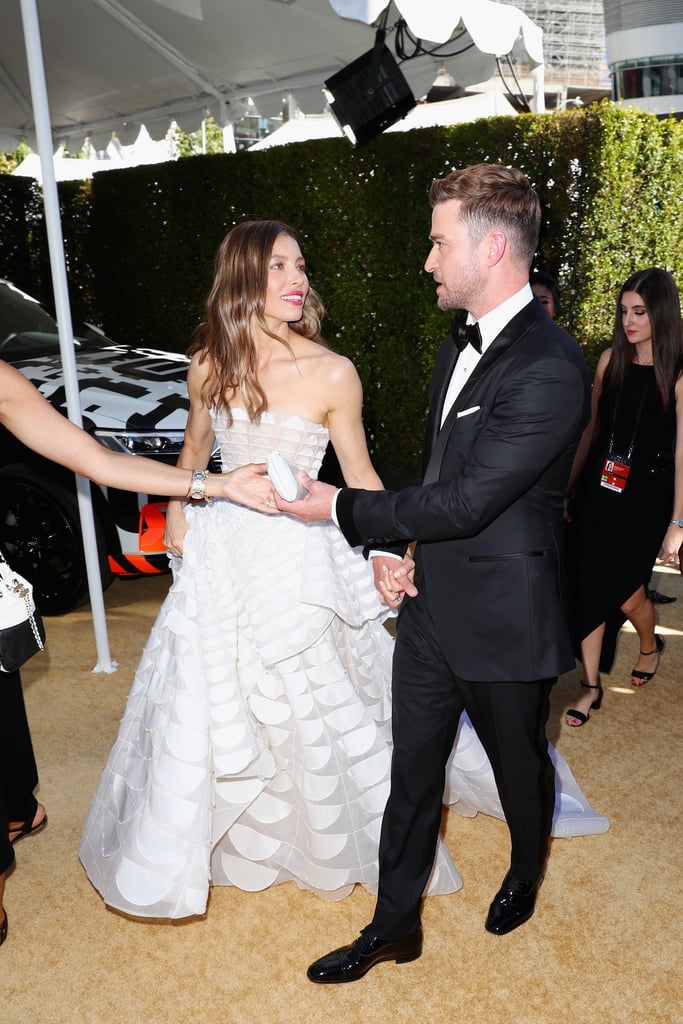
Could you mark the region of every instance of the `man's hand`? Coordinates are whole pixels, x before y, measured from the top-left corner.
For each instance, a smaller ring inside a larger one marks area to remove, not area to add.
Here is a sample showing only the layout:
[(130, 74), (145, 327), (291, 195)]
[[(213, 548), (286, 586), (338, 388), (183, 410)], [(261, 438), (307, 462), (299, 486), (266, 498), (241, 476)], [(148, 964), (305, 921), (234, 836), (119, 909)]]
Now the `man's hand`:
[(334, 486), (311, 479), (304, 471), (299, 471), (296, 477), (309, 493), (305, 499), (291, 502), (285, 501), (278, 493), (274, 492), (275, 504), (278, 510), (309, 522), (332, 519), (331, 512), (334, 496), (338, 489)]

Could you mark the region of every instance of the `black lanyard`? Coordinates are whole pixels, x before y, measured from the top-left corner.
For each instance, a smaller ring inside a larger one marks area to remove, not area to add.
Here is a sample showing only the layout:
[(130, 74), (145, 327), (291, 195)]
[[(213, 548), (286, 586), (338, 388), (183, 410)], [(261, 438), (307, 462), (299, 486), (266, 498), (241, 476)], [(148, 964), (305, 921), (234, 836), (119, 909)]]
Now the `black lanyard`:
[[(643, 408), (649, 388), (644, 390), (639, 404), (635, 423), (631, 440), (626, 456), (630, 461), (634, 448), (635, 440), (642, 413)], [(621, 397), (621, 388), (616, 397), (614, 408), (608, 451), (613, 453), (614, 449), (614, 438), (619, 401)]]

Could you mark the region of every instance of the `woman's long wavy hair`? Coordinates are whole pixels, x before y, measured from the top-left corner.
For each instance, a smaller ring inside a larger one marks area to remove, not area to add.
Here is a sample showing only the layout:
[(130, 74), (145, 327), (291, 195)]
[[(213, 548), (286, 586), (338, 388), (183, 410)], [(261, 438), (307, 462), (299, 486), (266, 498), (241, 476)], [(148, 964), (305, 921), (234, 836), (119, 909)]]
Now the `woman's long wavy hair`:
[(664, 408), (668, 407), (672, 397), (674, 386), (683, 368), (683, 333), (679, 292), (671, 274), (664, 269), (654, 267), (635, 272), (622, 286), (617, 301), (612, 346), (612, 354), (604, 375), (603, 392), (620, 389), (630, 365), (634, 362), (635, 348), (627, 339), (622, 322), (621, 305), (625, 292), (637, 292), (646, 309), (650, 322), (652, 334), (652, 349), (657, 390)]
[[(253, 336), (255, 329), (260, 329), (288, 348), (288, 343), (270, 331), (264, 317), (269, 264), (277, 237), (284, 234), (299, 242), (296, 232), (290, 226), (275, 220), (245, 221), (232, 228), (224, 238), (216, 254), (213, 286), (206, 302), (205, 319), (196, 330), (188, 355), (199, 353), (200, 363), (209, 358), (211, 370), (202, 390), (202, 397), (207, 406), (226, 409), (230, 416), (229, 396), (238, 392), (250, 419), (258, 420), (267, 407), (267, 399), (257, 377), (257, 356)], [(310, 288), (304, 303), (302, 317), (288, 326), (297, 333), (321, 344), (320, 325), (325, 312), (322, 302), (314, 289)]]

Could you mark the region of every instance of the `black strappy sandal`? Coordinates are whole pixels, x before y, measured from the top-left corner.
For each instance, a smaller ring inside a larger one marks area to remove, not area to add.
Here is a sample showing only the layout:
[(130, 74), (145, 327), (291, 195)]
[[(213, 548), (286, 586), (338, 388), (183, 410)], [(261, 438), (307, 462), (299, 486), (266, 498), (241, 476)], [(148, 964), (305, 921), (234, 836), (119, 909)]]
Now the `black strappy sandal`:
[[(655, 675), (659, 666), (659, 661), (658, 659), (657, 668), (652, 672), (647, 672), (633, 668), (631, 675), (631, 684), (637, 687), (641, 686), (650, 681)], [(661, 655), (665, 646), (665, 641), (659, 634), (655, 634), (656, 647), (653, 651), (647, 652), (640, 651), (641, 656)], [(634, 678), (640, 680), (640, 682), (633, 682)]]
[[(566, 721), (569, 726), (576, 728), (580, 727), (587, 723), (590, 717), (588, 713), (584, 713), (576, 709), (569, 708), (566, 713)], [(598, 695), (590, 706), (590, 710), (599, 710), (601, 706), (604, 694), (604, 690), (601, 683), (593, 684), (588, 684), (581, 682), (581, 687), (591, 690), (598, 690)], [(578, 724), (572, 723), (567, 720), (570, 716), (578, 720)]]
[(25, 821), (17, 828), (13, 829), (9, 829), (9, 834), (13, 836), (10, 840), (11, 845), (15, 844), (21, 839), (27, 836), (33, 835), (43, 829), (48, 824), (47, 812), (43, 817), (35, 826), (32, 821)]
[(6, 910), (1, 924), (0, 922), (0, 946), (2, 945), (7, 937), (8, 929), (8, 920)]

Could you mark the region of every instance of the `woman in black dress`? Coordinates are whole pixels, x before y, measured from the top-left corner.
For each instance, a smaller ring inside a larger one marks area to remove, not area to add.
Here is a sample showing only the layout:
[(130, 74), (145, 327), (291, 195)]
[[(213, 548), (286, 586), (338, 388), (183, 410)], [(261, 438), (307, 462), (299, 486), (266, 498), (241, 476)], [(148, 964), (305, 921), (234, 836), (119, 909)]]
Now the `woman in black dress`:
[(656, 672), (665, 641), (655, 633), (655, 611), (645, 589), (658, 553), (669, 562), (678, 562), (678, 550), (683, 542), (683, 341), (679, 295), (673, 277), (661, 268), (650, 268), (633, 274), (624, 284), (618, 298), (612, 347), (603, 352), (598, 360), (593, 391), (593, 415), (576, 454), (569, 487), (578, 480), (570, 546), (570, 568), (574, 577), (573, 624), (585, 675), (575, 705), (566, 712), (567, 725), (578, 727), (586, 723), (590, 710), (600, 708), (603, 694), (599, 673), (611, 670), (618, 632), (627, 617), (639, 634), (639, 655), (630, 679), (635, 687), (648, 682)]

